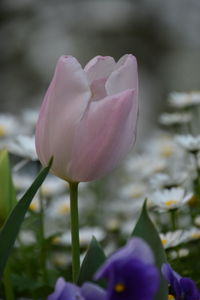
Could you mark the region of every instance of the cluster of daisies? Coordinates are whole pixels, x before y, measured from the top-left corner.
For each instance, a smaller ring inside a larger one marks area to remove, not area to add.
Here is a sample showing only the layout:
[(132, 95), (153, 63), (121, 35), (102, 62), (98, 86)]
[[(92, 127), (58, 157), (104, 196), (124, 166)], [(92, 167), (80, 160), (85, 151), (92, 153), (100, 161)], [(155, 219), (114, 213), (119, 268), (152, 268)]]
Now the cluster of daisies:
[[(144, 199), (148, 199), (148, 204), (149, 210), (160, 234), (161, 241), (169, 256), (169, 259), (177, 259), (191, 255), (189, 246), (190, 244), (199, 246), (200, 236), (200, 130), (200, 92), (180, 93), (170, 93), (168, 100), (169, 108), (169, 112), (162, 114), (159, 118), (159, 128), (142, 144), (140, 152), (133, 155), (126, 161), (124, 169), (123, 178), (121, 178), (122, 187), (118, 194), (118, 202), (115, 201), (115, 209), (119, 204), (118, 217), (118, 221), (123, 212), (129, 216), (126, 227), (123, 227), (123, 220), (120, 220), (118, 225), (123, 235), (125, 231), (128, 234), (132, 225), (133, 217), (136, 211), (136, 218)], [(129, 204), (125, 205), (126, 199)], [(123, 203), (120, 201), (123, 197)]]

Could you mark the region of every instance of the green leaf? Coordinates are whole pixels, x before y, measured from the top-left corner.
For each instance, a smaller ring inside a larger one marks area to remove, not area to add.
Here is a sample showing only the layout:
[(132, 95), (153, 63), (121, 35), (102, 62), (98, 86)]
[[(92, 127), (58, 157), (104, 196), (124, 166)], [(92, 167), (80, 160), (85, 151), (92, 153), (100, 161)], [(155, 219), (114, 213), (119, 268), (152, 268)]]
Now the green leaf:
[[(78, 282), (80, 285), (87, 281), (94, 282), (93, 277), (96, 272), (103, 263), (105, 262), (106, 258), (105, 254), (104, 254), (103, 250), (100, 245), (95, 238), (96, 237), (92, 237), (88, 250), (82, 263), (79, 275)], [(99, 283), (102, 287), (104, 285), (104, 281), (100, 279)]]
[[(157, 266), (160, 271), (161, 269), (162, 264), (167, 262), (166, 256), (158, 233), (148, 214), (146, 206), (146, 202), (145, 200), (142, 210), (141, 214), (133, 231), (132, 236), (135, 236), (143, 238), (149, 245), (151, 248), (154, 254), (156, 266)], [(160, 288), (156, 295), (155, 300), (161, 300), (159, 299), (167, 300), (168, 294), (168, 290), (167, 283), (161, 274), (161, 279)]]
[(4, 223), (10, 212), (15, 205), (17, 201), (16, 200), (16, 194), (14, 186), (12, 181), (10, 165), (9, 156), (7, 150), (6, 151), (5, 149), (0, 151), (0, 202), (0, 228)]
[(13, 209), (3, 226), (0, 232), (0, 278), (2, 277), (6, 263), (17, 236), (26, 213), (31, 202), (34, 196), (46, 177), (48, 173), (52, 163), (52, 159), (51, 159), (47, 167), (43, 168), (38, 175), (30, 187), (16, 205)]

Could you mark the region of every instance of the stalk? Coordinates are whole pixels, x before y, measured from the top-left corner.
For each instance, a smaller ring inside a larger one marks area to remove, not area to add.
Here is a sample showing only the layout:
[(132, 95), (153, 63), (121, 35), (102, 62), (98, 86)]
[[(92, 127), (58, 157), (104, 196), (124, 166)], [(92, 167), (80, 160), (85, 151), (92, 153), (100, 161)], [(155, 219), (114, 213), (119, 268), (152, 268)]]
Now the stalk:
[(79, 235), (79, 227), (78, 208), (78, 183), (71, 183), (70, 181), (69, 185), (70, 191), (70, 200), (71, 220), (71, 231), (72, 251), (72, 278), (74, 283), (76, 283), (78, 278), (80, 267), (80, 254)]

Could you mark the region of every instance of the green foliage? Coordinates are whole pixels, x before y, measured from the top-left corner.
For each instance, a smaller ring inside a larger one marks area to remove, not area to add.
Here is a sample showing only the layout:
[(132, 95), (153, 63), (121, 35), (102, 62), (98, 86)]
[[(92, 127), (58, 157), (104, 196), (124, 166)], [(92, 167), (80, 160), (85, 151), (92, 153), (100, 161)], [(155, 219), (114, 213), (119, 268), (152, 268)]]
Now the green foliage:
[(2, 277), (6, 263), (17, 236), (26, 213), (31, 202), (34, 196), (46, 177), (48, 173), (52, 163), (52, 158), (47, 167), (43, 168), (38, 175), (30, 187), (24, 195), (19, 201), (13, 209), (6, 221), (0, 232), (0, 277)]
[[(87, 281), (93, 281), (93, 277), (96, 272), (103, 263), (105, 262), (106, 258), (105, 254), (104, 254), (103, 250), (100, 245), (95, 238), (96, 237), (93, 237), (90, 243), (88, 250), (81, 266), (81, 267), (78, 280), (78, 284), (80, 284), (80, 285)], [(98, 282), (102, 287), (104, 284), (104, 282), (102, 280)]]
[(2, 227), (7, 217), (14, 206), (15, 206), (16, 202), (16, 195), (12, 180), (11, 174), (10, 163), (8, 154), (7, 150), (1, 150), (0, 153), (0, 228)]
[[(146, 206), (146, 202), (145, 200), (141, 214), (139, 218), (132, 234), (132, 236), (137, 236), (142, 238), (148, 243), (152, 250), (154, 254), (156, 265), (160, 271), (163, 263), (166, 263), (166, 255), (159, 237), (158, 233), (149, 216), (147, 210)], [(155, 300), (161, 300), (159, 299), (167, 300), (168, 290), (166, 281), (161, 277), (160, 289), (156, 295), (156, 296)]]

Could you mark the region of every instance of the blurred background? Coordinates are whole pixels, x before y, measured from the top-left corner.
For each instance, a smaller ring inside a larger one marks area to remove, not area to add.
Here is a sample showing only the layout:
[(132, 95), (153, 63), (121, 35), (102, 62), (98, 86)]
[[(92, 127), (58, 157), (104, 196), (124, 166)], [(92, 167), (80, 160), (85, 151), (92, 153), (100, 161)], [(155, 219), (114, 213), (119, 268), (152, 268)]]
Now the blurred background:
[(2, 0), (0, 14), (0, 80), (1, 84), (0, 95), (0, 112), (9, 112), (19, 114), (24, 108), (39, 108), (45, 92), (52, 77), (56, 62), (59, 56), (63, 54), (70, 54), (76, 57), (83, 66), (95, 55), (112, 55), (117, 61), (124, 53), (132, 53), (137, 57), (139, 66), (140, 88), (140, 116), (139, 129), (142, 136), (148, 135), (147, 124), (155, 125), (157, 121), (157, 114), (165, 108), (167, 94), (172, 91), (183, 91), (198, 90), (200, 86), (200, 1), (196, 0), (156, 0), (152, 1), (146, 0), (75, 0), (71, 1), (35, 0)]

